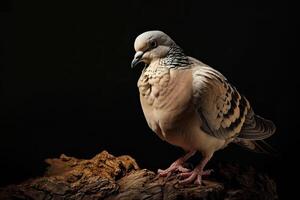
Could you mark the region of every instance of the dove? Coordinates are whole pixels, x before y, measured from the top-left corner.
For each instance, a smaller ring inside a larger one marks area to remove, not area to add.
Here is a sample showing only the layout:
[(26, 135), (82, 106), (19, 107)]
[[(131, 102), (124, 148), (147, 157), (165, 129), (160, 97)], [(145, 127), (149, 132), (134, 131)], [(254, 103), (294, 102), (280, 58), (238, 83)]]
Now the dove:
[[(133, 68), (142, 64), (144, 68), (137, 83), (140, 99), (141, 106), (148, 125), (151, 129), (161, 139), (171, 144), (182, 148), (187, 153), (178, 159), (165, 170), (158, 170), (159, 176), (167, 176), (173, 173), (179, 173), (181, 184), (193, 184), (201, 185), (202, 177), (210, 174), (212, 171), (204, 168), (216, 151), (223, 149), (230, 143), (235, 143), (255, 152), (266, 152), (267, 143), (263, 140), (274, 134), (276, 128), (273, 122), (256, 115), (245, 96), (241, 95), (233, 85), (219, 72), (211, 67), (192, 57), (186, 55), (182, 49), (166, 34), (161, 31), (148, 31), (141, 34), (135, 39), (134, 48), (136, 52), (132, 61), (131, 66)], [(202, 157), (201, 161), (192, 170), (184, 167), (184, 163), (197, 152), (201, 152)]]

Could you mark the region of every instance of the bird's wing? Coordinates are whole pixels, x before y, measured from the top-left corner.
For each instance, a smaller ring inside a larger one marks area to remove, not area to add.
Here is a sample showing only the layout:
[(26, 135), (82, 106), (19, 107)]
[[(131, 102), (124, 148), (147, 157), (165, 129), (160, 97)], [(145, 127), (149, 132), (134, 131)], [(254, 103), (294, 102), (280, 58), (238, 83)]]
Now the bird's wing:
[[(239, 134), (245, 121), (246, 116), (250, 109), (251, 109), (249, 103), (245, 97), (240, 95), (236, 88), (229, 84), (226, 78), (222, 74), (210, 67), (198, 61), (193, 69), (193, 102), (202, 121), (202, 128), (205, 132), (218, 138), (227, 139), (235, 137)], [(195, 60), (193, 59), (193, 60), (195, 64)]]

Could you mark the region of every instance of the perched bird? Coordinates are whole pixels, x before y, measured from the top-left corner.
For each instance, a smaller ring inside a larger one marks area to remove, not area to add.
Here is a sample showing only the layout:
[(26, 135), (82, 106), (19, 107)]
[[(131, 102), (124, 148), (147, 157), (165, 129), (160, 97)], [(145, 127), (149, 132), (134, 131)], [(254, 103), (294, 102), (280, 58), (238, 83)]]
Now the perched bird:
[[(171, 144), (182, 148), (188, 153), (177, 160), (168, 168), (164, 170), (157, 170), (161, 177), (177, 171), (183, 179), (179, 182), (183, 184), (190, 183), (201, 184), (202, 175), (209, 175), (211, 171), (203, 169), (207, 163), (212, 157), (215, 151), (222, 149), (232, 142), (236, 143), (256, 152), (265, 152), (264, 148), (261, 146), (260, 141), (264, 144), (263, 139), (270, 137), (275, 131), (275, 127), (272, 122), (254, 114), (254, 113), (247, 99), (236, 90), (220, 72), (201, 62), (191, 57), (187, 56), (179, 46), (166, 34), (160, 31), (148, 31), (138, 36), (135, 41), (134, 46), (136, 52), (132, 64), (132, 68), (142, 62), (145, 66), (137, 84), (139, 89), (141, 106), (147, 122), (150, 128), (163, 140)], [(202, 160), (192, 171), (183, 167), (183, 163), (198, 151), (202, 154)]]

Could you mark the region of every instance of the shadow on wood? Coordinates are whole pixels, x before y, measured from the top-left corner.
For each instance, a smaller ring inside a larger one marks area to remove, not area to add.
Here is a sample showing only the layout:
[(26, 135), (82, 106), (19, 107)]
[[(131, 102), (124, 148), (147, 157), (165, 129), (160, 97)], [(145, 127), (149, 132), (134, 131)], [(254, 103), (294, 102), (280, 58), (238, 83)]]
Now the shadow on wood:
[(202, 186), (189, 185), (185, 186), (179, 185), (177, 175), (173, 174), (167, 178), (158, 177), (155, 173), (146, 169), (140, 169), (134, 159), (129, 156), (123, 156), (115, 157), (107, 152), (103, 151), (91, 159), (87, 160), (79, 159), (62, 155), (57, 159), (47, 159), (46, 162), (50, 165), (44, 176), (34, 179), (28, 180), (21, 184), (17, 185), (11, 185), (4, 188), (0, 189), (0, 199), (26, 199), (43, 200), (72, 199), (86, 200), (101, 199), (113, 200), (118, 199), (138, 199), (157, 200), (162, 199), (166, 200), (185, 199), (214, 200), (218, 199), (235, 200), (260, 200), (277, 199), (276, 186), (275, 182), (265, 175), (257, 173), (253, 168), (243, 168), (236, 165), (224, 164), (217, 166), (211, 180), (204, 180)]

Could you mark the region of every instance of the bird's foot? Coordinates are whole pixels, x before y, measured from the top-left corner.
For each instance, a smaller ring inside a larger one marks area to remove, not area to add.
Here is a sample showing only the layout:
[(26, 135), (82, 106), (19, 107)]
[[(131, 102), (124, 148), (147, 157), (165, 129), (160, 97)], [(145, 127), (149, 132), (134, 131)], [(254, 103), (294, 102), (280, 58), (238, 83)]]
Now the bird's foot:
[(191, 170), (190, 169), (183, 167), (182, 164), (176, 161), (170, 166), (170, 167), (164, 170), (160, 169), (158, 169), (158, 173), (160, 177), (165, 177), (170, 175), (175, 172), (187, 173)]
[(193, 183), (197, 185), (201, 185), (202, 180), (202, 176), (206, 176), (210, 175), (213, 171), (214, 170), (206, 170), (204, 171), (197, 168), (196, 167), (193, 171), (185, 172), (182, 173), (178, 176), (184, 180), (179, 181), (180, 184), (186, 184)]

